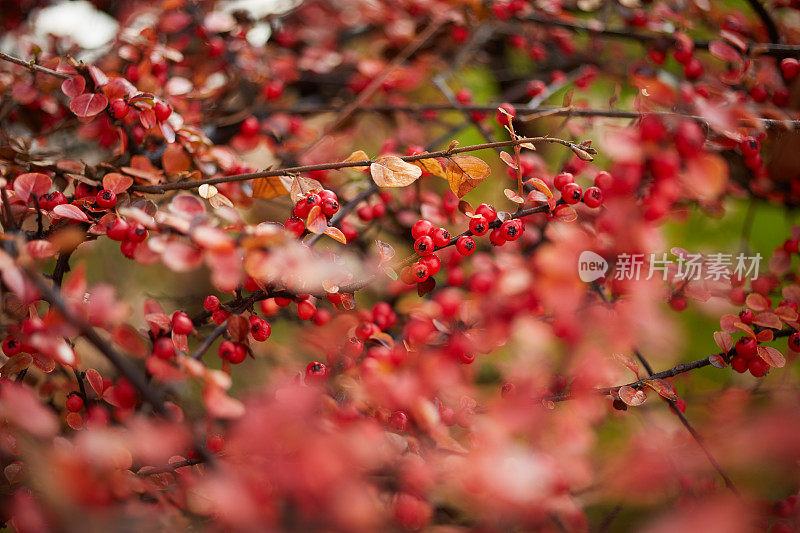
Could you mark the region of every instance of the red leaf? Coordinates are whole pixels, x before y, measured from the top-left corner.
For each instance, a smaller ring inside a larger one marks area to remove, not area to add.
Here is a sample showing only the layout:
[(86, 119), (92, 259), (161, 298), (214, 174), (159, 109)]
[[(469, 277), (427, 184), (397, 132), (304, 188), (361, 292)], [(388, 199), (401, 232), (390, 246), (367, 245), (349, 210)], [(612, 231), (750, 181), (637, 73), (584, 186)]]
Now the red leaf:
[(328, 226), (326, 218), (321, 209), (318, 205), (313, 207), (309, 213), (306, 224), (307, 229), (314, 234), (322, 234)]
[(554, 219), (560, 222), (574, 222), (577, 218), (577, 212), (571, 206), (562, 204), (556, 207), (552, 215)]
[(55, 207), (52, 212), (60, 217), (65, 218), (86, 222), (90, 221), (89, 220), (88, 216), (79, 208), (77, 206), (70, 204), (62, 204)]
[(103, 111), (109, 103), (104, 95), (95, 93), (85, 93), (75, 98), (71, 101), (69, 106), (71, 111), (81, 118), (92, 117)]
[(663, 397), (668, 400), (674, 401), (678, 399), (677, 395), (671, 386), (666, 382), (660, 379), (649, 379), (644, 383), (650, 387)]
[(754, 311), (758, 312), (763, 311), (770, 308), (769, 304), (765, 297), (757, 293), (752, 293), (747, 295), (745, 302), (748, 307)]
[(104, 176), (102, 182), (104, 188), (110, 190), (116, 194), (126, 191), (133, 183), (133, 179), (129, 176), (118, 173), (109, 173)]
[(67, 96), (71, 98), (74, 98), (80, 95), (84, 92), (86, 84), (85, 79), (79, 75), (64, 80), (61, 85), (62, 92)]
[(637, 376), (637, 379), (639, 376), (639, 368), (638, 364), (630, 355), (618, 353), (614, 353), (613, 356), (614, 359), (627, 368)]
[(18, 197), (26, 204), (29, 202), (32, 196), (38, 197), (48, 191), (52, 185), (52, 181), (47, 175), (39, 173), (27, 173), (19, 176), (14, 180), (14, 191)]
[(732, 349), (734, 345), (734, 341), (732, 337), (729, 333), (725, 332), (714, 332), (713, 336), (716, 343), (721, 350), (726, 353)]
[(628, 405), (633, 406), (638, 406), (644, 403), (646, 399), (646, 395), (643, 391), (634, 389), (631, 387), (626, 385), (621, 387), (618, 391), (619, 398)]
[(709, 356), (709, 361), (711, 365), (717, 368), (721, 369), (726, 368), (727, 364), (721, 355), (717, 354), (712, 354), (714, 355)]
[(102, 396), (104, 389), (103, 381), (102, 377), (98, 371), (91, 368), (86, 370), (85, 375), (88, 382), (92, 389), (94, 390), (98, 397)]
[(781, 368), (786, 365), (786, 360), (783, 354), (775, 348), (767, 346), (758, 346), (758, 355), (768, 364), (772, 367)]
[(753, 320), (753, 324), (768, 328), (781, 329), (782, 325), (781, 321), (775, 313), (769, 312), (763, 312), (757, 314)]

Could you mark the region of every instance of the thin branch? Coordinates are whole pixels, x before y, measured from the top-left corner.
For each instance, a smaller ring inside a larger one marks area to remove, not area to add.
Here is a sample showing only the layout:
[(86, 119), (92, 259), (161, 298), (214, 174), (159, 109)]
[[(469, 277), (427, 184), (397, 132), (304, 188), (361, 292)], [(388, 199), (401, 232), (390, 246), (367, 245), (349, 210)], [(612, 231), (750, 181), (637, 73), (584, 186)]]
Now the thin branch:
[(152, 406), (155, 411), (161, 414), (166, 414), (163, 392), (148, 383), (144, 375), (131, 365), (130, 361), (115, 350), (106, 340), (101, 337), (89, 323), (72, 311), (64, 300), (59, 290), (54, 288), (37, 272), (30, 266), (25, 266), (24, 269), (27, 275), (41, 293), (43, 298), (58, 310), (67, 322), (74, 326), (91, 344), (101, 352), (134, 387), (140, 391), (142, 395)]
[(69, 74), (62, 73), (36, 64), (33, 62), (26, 62), (26, 61), (9, 55), (4, 53), (0, 52), (0, 59), (28, 68), (31, 72), (38, 72), (51, 75), (63, 79), (67, 79), (71, 77)]
[[(130, 190), (143, 193), (161, 194), (169, 190), (185, 190), (197, 188), (204, 184), (214, 185), (221, 183), (244, 181), (258, 178), (271, 177), (303, 173), (321, 170), (331, 170), (360, 167), (369, 167), (378, 158), (361, 161), (346, 161), (308, 165), (221, 177), (202, 180), (173, 182), (155, 186), (133, 185)], [(512, 146), (528, 143), (548, 143), (561, 144), (570, 148), (577, 145), (569, 141), (550, 137), (533, 137), (467, 146), (433, 152), (399, 157), (404, 161), (409, 162), (448, 156), (468, 152)]]
[(761, 3), (759, 0), (747, 0), (748, 3), (761, 20), (764, 25), (770, 40), (774, 43), (780, 43), (780, 36), (775, 22), (770, 14), (767, 10)]
[(227, 327), (227, 323), (223, 323), (215, 328), (203, 341), (201, 345), (190, 355), (194, 359), (200, 360), (216, 339), (226, 331)]
[(392, 73), (432, 37), (441, 26), (443, 22), (442, 20), (433, 20), (420, 35), (406, 46), (384, 69), (381, 74), (374, 78), (364, 90), (346, 107), (342, 111), (331, 124), (324, 129), (311, 145), (304, 149), (302, 153), (307, 153), (314, 148), (349, 117), (379, 89), (388, 76)]
[(170, 473), (180, 468), (199, 464), (205, 462), (203, 458), (199, 457), (192, 458), (174, 462), (160, 467), (143, 467), (137, 474), (141, 476), (148, 476), (165, 473)]
[[(628, 29), (615, 29), (605, 28), (598, 22), (596, 26), (590, 26), (532, 14), (521, 18), (523, 20), (543, 25), (560, 27), (579, 32), (584, 32), (594, 36), (614, 38), (637, 41), (643, 43), (650, 43), (658, 41), (673, 45), (676, 41), (674, 36), (664, 33), (644, 33), (632, 31)], [(775, 42), (771, 43), (747, 43), (747, 53), (762, 53), (777, 57), (800, 57), (800, 46), (790, 45), (785, 45)], [(695, 49), (707, 50), (711, 41), (701, 40), (694, 40)]]

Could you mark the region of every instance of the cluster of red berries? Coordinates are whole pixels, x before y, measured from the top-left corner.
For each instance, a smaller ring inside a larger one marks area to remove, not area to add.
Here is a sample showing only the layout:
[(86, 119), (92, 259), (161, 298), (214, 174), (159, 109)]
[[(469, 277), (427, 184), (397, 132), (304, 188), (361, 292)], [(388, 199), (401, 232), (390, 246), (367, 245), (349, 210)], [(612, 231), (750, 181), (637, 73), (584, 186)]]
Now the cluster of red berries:
[(743, 337), (735, 344), (734, 349), (736, 354), (731, 359), (731, 366), (737, 373), (743, 373), (749, 370), (754, 377), (761, 377), (767, 374), (769, 366), (758, 354), (758, 345), (757, 340), (751, 337)]
[(124, 256), (130, 259), (134, 257), (138, 245), (148, 237), (148, 230), (140, 223), (136, 222), (130, 223), (121, 218), (117, 218), (107, 226), (106, 234), (110, 239), (121, 243), (121, 251)]
[(294, 206), (291, 215), (284, 224), (285, 228), (298, 237), (302, 236), (306, 228), (305, 220), (309, 215), (314, 207), (319, 207), (323, 215), (330, 217), (334, 215), (339, 209), (339, 203), (336, 193), (328, 189), (324, 189), (318, 192), (311, 192), (300, 198)]
[(596, 208), (602, 205), (604, 199), (600, 184), (606, 188), (611, 185), (605, 182), (611, 181), (611, 176), (606, 172), (600, 172), (595, 178), (595, 185), (587, 188), (585, 191), (575, 182), (575, 178), (573, 174), (569, 172), (562, 172), (554, 177), (553, 183), (554, 187), (561, 192), (562, 199), (566, 204), (573, 205), (581, 201), (589, 208)]

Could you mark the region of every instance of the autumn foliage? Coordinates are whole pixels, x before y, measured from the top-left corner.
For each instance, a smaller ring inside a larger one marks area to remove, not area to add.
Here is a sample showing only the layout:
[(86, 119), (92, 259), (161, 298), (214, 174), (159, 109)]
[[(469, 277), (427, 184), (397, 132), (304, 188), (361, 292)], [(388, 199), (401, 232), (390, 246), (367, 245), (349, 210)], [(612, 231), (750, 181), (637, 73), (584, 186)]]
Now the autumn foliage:
[(785, 0), (735, 2), (350, 0), (2, 2), (0, 53), (0, 339), (1, 520), (15, 531), (403, 531), (796, 531), (799, 527), (800, 411), (797, 361), (800, 345), (797, 206), (800, 202), (798, 79), (800, 72), (800, 2)]

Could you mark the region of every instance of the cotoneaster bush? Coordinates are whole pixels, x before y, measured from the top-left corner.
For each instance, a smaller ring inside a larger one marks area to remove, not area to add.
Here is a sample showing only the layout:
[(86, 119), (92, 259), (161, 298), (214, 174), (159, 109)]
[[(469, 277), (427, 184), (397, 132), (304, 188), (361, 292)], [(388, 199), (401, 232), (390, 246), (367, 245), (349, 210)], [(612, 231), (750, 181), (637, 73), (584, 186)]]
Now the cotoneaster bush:
[[(1, 518), (16, 531), (109, 530), (494, 531), (795, 531), (798, 526), (797, 484), (800, 453), (797, 359), (800, 348), (798, 253), (800, 226), (791, 226), (800, 197), (797, 101), (800, 47), (798, 2), (448, 1), (96, 2), (0, 2), (4, 32), (0, 60), (1, 330), (0, 402)], [(698, 220), (707, 227), (686, 244), (669, 239)], [(759, 252), (758, 273), (736, 263), (737, 254)], [(790, 222), (757, 226), (755, 213), (767, 210)]]

